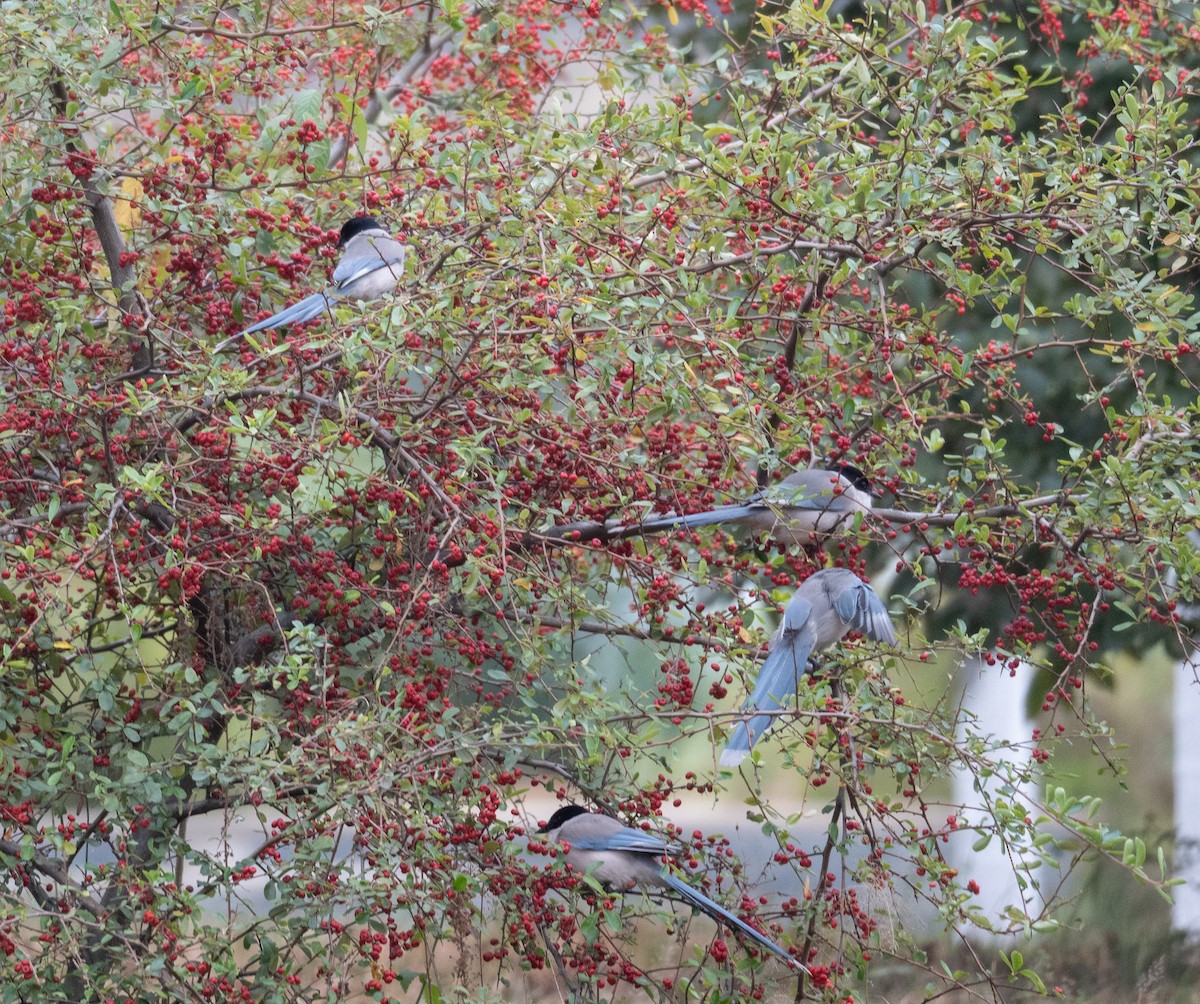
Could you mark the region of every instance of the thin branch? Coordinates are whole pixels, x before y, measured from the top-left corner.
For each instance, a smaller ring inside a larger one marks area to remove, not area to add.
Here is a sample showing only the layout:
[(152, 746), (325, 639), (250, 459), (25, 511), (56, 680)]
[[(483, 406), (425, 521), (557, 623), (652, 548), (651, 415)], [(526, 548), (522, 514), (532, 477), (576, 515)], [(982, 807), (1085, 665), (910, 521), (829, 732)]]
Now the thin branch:
[[(375, 124), (385, 108), (407, 86), (414, 76), (450, 42), (453, 36), (448, 32), (425, 39), (422, 45), (396, 74), (382, 91), (372, 92), (363, 116), (367, 126)], [(336, 138), (331, 148), (327, 171), (333, 171), (341, 165), (349, 152), (352, 134), (349, 130)]]
[(1070, 506), (1069, 492), (1059, 492), (1049, 495), (1038, 496), (1021, 502), (1003, 504), (977, 509), (963, 509), (952, 513), (940, 512), (925, 513), (883, 508), (873, 508), (869, 517), (893, 524), (918, 524), (922, 527), (953, 527), (961, 517), (966, 516), (969, 522), (985, 519), (999, 519), (1023, 515), (1029, 510), (1058, 506)]
[(285, 28), (265, 28), (250, 32), (242, 32), (219, 28), (213, 24), (203, 25), (190, 25), (171, 22), (166, 23), (163, 28), (168, 32), (197, 36), (207, 35), (242, 42), (251, 42), (261, 38), (286, 37), (302, 34), (316, 34), (346, 28), (361, 27), (362, 20), (332, 21), (320, 25), (304, 25)]
[(536, 627), (563, 629), (612, 637), (629, 637), (637, 640), (673, 643), (684, 645), (698, 645), (724, 652), (732, 650), (727, 643), (714, 635), (682, 630), (674, 633), (674, 637), (667, 633), (668, 629), (648, 630), (627, 624), (604, 624), (600, 622), (583, 620), (578, 621), (550, 616), (521, 614), (510, 611), (508, 615), (513, 620)]
[[(248, 804), (251, 797), (250, 791), (242, 791), (235, 795), (212, 796), (195, 801), (186, 801), (172, 800), (167, 812), (178, 821), (214, 811), (239, 807)], [(314, 784), (296, 784), (276, 791), (271, 797), (272, 803), (321, 793), (321, 786)]]
[(59, 507), (52, 517), (48, 513), (40, 513), (17, 518), (8, 518), (3, 520), (8, 526), (27, 527), (39, 526), (47, 522), (52, 523), (58, 522), (66, 517), (88, 511), (92, 507), (92, 503), (69, 503)]
[[(119, 308), (125, 316), (145, 317), (145, 312), (135, 286), (134, 259), (126, 260), (126, 246), (116, 219), (112, 201), (98, 188), (98, 179), (103, 176), (97, 166), (84, 182), (84, 195), (91, 212), (92, 223), (102, 248)], [(49, 82), (52, 103), (64, 136), (64, 145), (70, 153), (94, 159), (78, 140), (78, 126), (67, 120), (67, 111), (70, 98), (68, 87), (56, 69)], [(150, 367), (153, 363), (149, 340), (137, 338), (130, 369), (134, 371)]]

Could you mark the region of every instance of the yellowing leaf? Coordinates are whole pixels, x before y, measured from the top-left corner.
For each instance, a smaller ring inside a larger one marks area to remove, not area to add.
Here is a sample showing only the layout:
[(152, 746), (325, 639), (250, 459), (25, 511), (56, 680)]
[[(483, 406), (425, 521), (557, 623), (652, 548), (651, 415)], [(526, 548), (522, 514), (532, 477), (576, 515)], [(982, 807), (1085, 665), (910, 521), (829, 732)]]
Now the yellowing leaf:
[(673, 26), (678, 26), (679, 22), (679, 17), (674, 5), (668, 5), (666, 10), (669, 23)]
[(119, 226), (126, 232), (130, 232), (139, 224), (141, 217), (140, 202), (144, 195), (144, 187), (139, 179), (132, 177), (127, 177), (122, 179), (120, 187), (121, 196), (114, 201), (114, 215)]
[[(149, 257), (149, 261), (157, 279), (155, 285), (162, 286), (169, 277), (167, 268), (172, 256), (170, 246), (159, 246)], [(146, 277), (148, 281), (151, 274), (151, 269), (146, 269)]]

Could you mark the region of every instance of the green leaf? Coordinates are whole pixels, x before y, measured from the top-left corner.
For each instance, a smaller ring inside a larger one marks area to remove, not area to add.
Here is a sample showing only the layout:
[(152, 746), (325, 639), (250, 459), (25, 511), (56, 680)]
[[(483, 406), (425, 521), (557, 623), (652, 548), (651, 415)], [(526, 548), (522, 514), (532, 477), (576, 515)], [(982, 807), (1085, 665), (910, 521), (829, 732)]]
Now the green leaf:
[(291, 117), (301, 124), (307, 121), (312, 121), (319, 126), (323, 125), (322, 110), (323, 100), (321, 92), (314, 89), (306, 89), (297, 94), (293, 101)]
[(365, 154), (368, 140), (368, 123), (363, 110), (356, 105), (353, 109), (351, 121), (351, 131), (355, 139), (356, 146), (360, 153)]

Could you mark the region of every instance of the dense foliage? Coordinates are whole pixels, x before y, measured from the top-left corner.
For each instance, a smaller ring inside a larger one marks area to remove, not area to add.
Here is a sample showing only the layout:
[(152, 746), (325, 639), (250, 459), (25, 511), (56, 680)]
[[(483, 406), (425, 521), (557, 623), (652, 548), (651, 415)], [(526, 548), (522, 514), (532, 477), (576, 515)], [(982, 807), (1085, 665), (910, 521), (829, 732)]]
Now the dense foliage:
[[(1117, 646), (1183, 645), (1173, 607), (1200, 570), (1185, 533), (1198, 522), (1195, 274), (1197, 249), (1196, 30), (1178, 11), (1149, 3), (865, 4), (845, 20), (807, 3), (747, 9), (538, 0), (426, 4), (65, 4), (36, 1), (0, 8), (3, 209), (0, 344), (0, 847), (4, 1000), (299, 1000), (545, 993), (555, 972), (571, 987), (664, 998), (853, 998), (880, 956), (901, 960), (937, 988), (1042, 988), (1033, 952), (979, 951), (974, 972), (937, 966), (898, 922), (918, 903), (955, 935), (1052, 929), (1072, 866), (1101, 854), (1165, 889), (1165, 862), (1105, 825), (1096, 800), (1054, 777), (1061, 743), (1092, 744), (1102, 768), (1120, 769), (1086, 698)], [(901, 629), (897, 651), (853, 643), (832, 657), (739, 774), (716, 767), (716, 750), (795, 584), (830, 562), (869, 575)], [(682, 871), (810, 964), (808, 978), (637, 896), (608, 898), (527, 837), (555, 804), (543, 788), (680, 839)], [(728, 501), (795, 468), (830, 460), (856, 463), (892, 498), (845, 537), (797, 551), (708, 530), (588, 542), (549, 528)], [(406, 280), (394, 298), (251, 339), (221, 355), (214, 344), (327, 282), (340, 223), (367, 210), (410, 244)], [(1002, 673), (1027, 660), (1048, 679), (1028, 758), (974, 730), (950, 677), (972, 655)], [(736, 805), (776, 843), (775, 868), (798, 875), (803, 895), (761, 895), (723, 837), (669, 829), (683, 797)], [(1035, 896), (999, 917), (981, 911), (944, 848), (1000, 840)], [(206, 813), (250, 820), (253, 846), (188, 838)], [(990, 794), (969, 805), (946, 805), (948, 771), (970, 770)], [(631, 941), (629, 916), (657, 926), (673, 935)], [(821, 827), (788, 834), (802, 813)]]

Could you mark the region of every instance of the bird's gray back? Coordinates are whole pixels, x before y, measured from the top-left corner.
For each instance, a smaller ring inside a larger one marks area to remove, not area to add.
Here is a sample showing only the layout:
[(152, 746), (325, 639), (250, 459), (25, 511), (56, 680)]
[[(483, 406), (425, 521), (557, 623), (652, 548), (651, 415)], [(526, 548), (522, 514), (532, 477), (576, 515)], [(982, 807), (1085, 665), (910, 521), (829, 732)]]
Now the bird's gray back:
[(814, 634), (814, 649), (823, 649), (837, 642), (852, 628), (838, 613), (837, 598), (843, 591), (855, 588), (861, 581), (849, 570), (836, 568), (823, 570), (811, 576), (797, 589), (797, 595), (803, 596), (812, 606), (808, 629)]
[(804, 595), (814, 605), (813, 628), (816, 634), (816, 648), (822, 648), (834, 643), (851, 630), (864, 634), (876, 641), (894, 644), (896, 639), (890, 617), (884, 604), (871, 587), (852, 572), (843, 568), (824, 569), (809, 578), (797, 591), (797, 595)]

